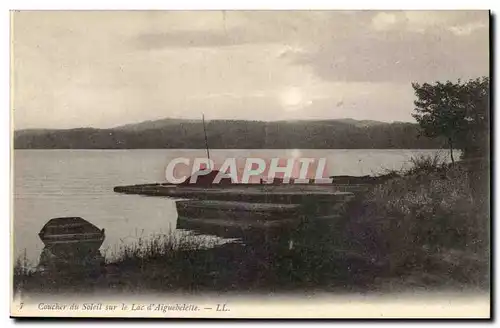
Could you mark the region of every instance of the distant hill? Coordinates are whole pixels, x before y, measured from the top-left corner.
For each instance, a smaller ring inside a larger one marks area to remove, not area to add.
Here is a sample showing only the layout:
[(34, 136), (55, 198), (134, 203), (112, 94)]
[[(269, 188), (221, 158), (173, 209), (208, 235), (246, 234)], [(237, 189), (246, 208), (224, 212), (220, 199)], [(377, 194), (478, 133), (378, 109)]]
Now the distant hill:
[(358, 127), (364, 127), (381, 125), (388, 124), (385, 122), (383, 122), (371, 120), (357, 120), (349, 118), (344, 118), (346, 119), (338, 119), (334, 121), (336, 121), (350, 124), (354, 125)]
[(184, 123), (197, 123), (202, 121), (200, 120), (178, 119), (166, 118), (165, 119), (144, 121), (139, 123), (129, 124), (116, 127), (113, 129), (117, 129), (131, 131), (142, 131), (150, 129), (162, 128), (167, 126), (179, 124)]
[[(351, 119), (340, 120), (290, 121), (276, 121), (272, 122), (233, 120), (212, 120), (206, 122), (207, 133), (210, 147), (214, 149), (288, 149), (292, 148), (313, 149), (414, 149), (443, 148), (443, 140), (434, 140), (424, 137), (419, 137), (418, 125), (411, 123), (389, 123), (373, 121), (359, 121)], [(108, 129), (82, 128), (60, 130), (52, 129), (20, 130), (14, 132), (14, 148), (19, 149), (157, 149), (165, 148), (200, 149), (205, 147), (202, 120), (163, 119), (126, 125)]]

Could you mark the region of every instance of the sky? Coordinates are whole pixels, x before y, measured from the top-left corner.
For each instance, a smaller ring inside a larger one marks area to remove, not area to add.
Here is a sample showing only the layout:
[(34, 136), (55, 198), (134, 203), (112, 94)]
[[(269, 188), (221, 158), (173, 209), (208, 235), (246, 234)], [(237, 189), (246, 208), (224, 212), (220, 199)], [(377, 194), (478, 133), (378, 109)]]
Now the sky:
[(411, 83), (477, 78), (489, 75), (489, 13), (484, 11), (181, 11), (20, 11), (12, 15), (11, 81), (14, 124), (15, 129), (38, 128), (110, 127), (137, 122), (166, 118), (201, 118), (202, 113), (209, 119), (282, 120), (347, 118), (386, 121), (412, 121), (414, 94)]

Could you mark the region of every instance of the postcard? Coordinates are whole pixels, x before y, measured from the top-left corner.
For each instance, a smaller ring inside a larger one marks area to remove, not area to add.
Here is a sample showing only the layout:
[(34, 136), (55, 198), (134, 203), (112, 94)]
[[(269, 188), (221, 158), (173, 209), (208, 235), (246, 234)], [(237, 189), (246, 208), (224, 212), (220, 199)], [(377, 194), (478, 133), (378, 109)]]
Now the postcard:
[(52, 11), (11, 11), (12, 178), (11, 243), (11, 317), (253, 318), (346, 318), (490, 318), (490, 241), (491, 213), (490, 190), (490, 12), (485, 10), (437, 11), (248, 10)]

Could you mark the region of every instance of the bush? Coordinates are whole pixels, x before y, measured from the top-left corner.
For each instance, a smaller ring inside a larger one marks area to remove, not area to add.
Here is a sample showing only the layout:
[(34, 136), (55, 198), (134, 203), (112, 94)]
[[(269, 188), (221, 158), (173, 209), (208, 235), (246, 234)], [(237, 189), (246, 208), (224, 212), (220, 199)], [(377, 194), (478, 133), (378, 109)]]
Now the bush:
[(412, 157), (410, 160), (412, 167), (404, 173), (408, 174), (413, 174), (421, 172), (431, 173), (441, 171), (445, 166), (445, 161), (440, 154), (434, 154), (432, 155), (420, 155), (416, 157)]

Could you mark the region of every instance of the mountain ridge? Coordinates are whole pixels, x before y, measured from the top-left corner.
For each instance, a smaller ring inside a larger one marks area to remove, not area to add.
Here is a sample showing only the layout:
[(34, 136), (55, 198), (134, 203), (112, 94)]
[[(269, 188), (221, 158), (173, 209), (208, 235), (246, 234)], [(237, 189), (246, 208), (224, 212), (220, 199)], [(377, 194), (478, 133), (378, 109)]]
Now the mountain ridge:
[[(417, 123), (397, 122), (392, 123), (367, 120), (348, 119), (318, 120), (273, 121), (219, 120), (210, 120), (205, 123), (210, 147), (216, 149), (286, 149), (290, 148), (315, 149), (323, 148), (346, 149), (396, 149), (443, 148), (442, 140), (419, 137), (419, 129)], [(205, 148), (202, 120), (178, 119), (165, 118), (160, 120), (153, 120), (107, 128), (39, 129), (14, 130), (14, 149), (136, 149), (169, 148), (198, 149)]]

